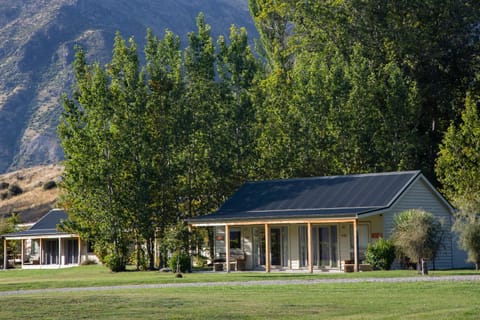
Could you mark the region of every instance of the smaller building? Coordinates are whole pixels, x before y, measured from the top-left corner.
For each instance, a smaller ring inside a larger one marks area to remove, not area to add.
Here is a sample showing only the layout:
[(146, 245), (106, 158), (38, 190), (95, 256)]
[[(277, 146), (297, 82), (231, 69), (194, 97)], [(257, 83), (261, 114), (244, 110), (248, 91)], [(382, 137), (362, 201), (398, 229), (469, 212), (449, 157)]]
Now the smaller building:
[(53, 209), (44, 216), (28, 230), (1, 235), (4, 242), (4, 269), (8, 267), (9, 260), (7, 253), (7, 241), (21, 241), (21, 254), (17, 257), (12, 257), (13, 262), (18, 259), (24, 269), (29, 268), (33, 269), (48, 268), (60, 268), (80, 265), (83, 261), (92, 260), (98, 261), (96, 257), (89, 246), (88, 242), (82, 240), (79, 235), (66, 232), (58, 231), (57, 226), (63, 221), (68, 220), (68, 215), (64, 210), (58, 209)]

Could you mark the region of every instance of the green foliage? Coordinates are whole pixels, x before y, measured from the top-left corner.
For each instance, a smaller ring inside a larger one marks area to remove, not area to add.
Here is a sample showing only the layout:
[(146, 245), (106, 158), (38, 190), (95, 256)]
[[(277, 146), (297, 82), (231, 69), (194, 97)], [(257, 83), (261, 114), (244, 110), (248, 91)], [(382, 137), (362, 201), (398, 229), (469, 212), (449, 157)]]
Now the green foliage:
[(462, 121), (458, 126), (452, 123), (445, 134), (440, 150), (435, 169), (439, 180), (443, 186), (443, 191), (449, 199), (459, 207), (472, 206), (480, 209), (480, 171), (478, 165), (480, 162), (480, 146), (478, 142), (480, 139), (480, 120), (477, 105), (480, 99), (470, 92), (465, 99), (465, 109), (462, 113)]
[[(64, 113), (58, 130), (66, 155), (63, 205), (71, 215), (73, 230), (103, 246), (103, 256), (130, 256), (130, 247), (144, 244), (149, 268), (153, 268), (155, 239), (164, 239), (163, 252), (188, 250), (188, 239), (174, 230), (178, 221), (212, 212), (245, 180), (288, 177), (387, 171), (421, 168), (428, 174), (438, 145), (439, 130), (443, 130), (459, 108), (458, 92), (463, 92), (472, 79), (475, 66), (472, 53), (478, 42), (473, 36), (473, 22), (479, 22), (480, 5), (463, 2), (436, 1), (397, 3), (376, 0), (311, 2), (249, 0), (249, 6), (261, 37), (263, 58), (258, 59), (252, 52), (245, 29), (232, 27), (228, 38), (221, 36), (215, 41), (202, 13), (197, 18), (197, 29), (188, 34), (188, 43), (183, 51), (178, 36), (168, 31), (161, 40), (148, 31), (144, 48), (145, 58), (139, 57), (134, 39), (126, 41), (116, 34), (112, 59), (106, 67), (87, 63), (85, 51), (78, 50), (74, 64), (76, 79), (74, 96), (64, 99)], [(437, 248), (420, 255), (434, 257)], [(450, 13), (463, 18), (451, 20)], [(137, 268), (143, 260), (137, 255)]]
[[(277, 1), (249, 0), (251, 14), (259, 31), (271, 72), (267, 83), (262, 84), (262, 108), (268, 116), (260, 119), (265, 128), (266, 142), (260, 141), (260, 150), (267, 153), (260, 166), (269, 165), (277, 166), (278, 176), (297, 175), (299, 171), (294, 164), (300, 162), (299, 167), (307, 174), (338, 173), (393, 170), (420, 168), (433, 179), (433, 166), (442, 133), (461, 108), (464, 93), (474, 79), (477, 63), (478, 42), (477, 26), (480, 19), (480, 3), (468, 1), (427, 1), (413, 0), (404, 2), (372, 0), (364, 1)], [(316, 168), (311, 163), (331, 163), (331, 167)], [(303, 111), (317, 121), (303, 116)], [(296, 97), (300, 103), (294, 106)]]
[(7, 188), (11, 185), (10, 184), (4, 181), (3, 181), (1, 182), (0, 183), (0, 190), (2, 190), (9, 189)]
[[(18, 214), (14, 213), (12, 213), (12, 215), (8, 218), (0, 217), (0, 235), (10, 233), (17, 231), (16, 226), (19, 222), (19, 218)], [(14, 241), (7, 241), (7, 254), (10, 253), (15, 252), (15, 250), (17, 250), (16, 242)], [(3, 267), (4, 257), (4, 246), (5, 242), (3, 240), (1, 241), (0, 242), (0, 263)]]
[(170, 258), (168, 262), (169, 268), (175, 272), (180, 272), (184, 273), (190, 271), (190, 258), (188, 254), (184, 252), (174, 252)]
[(193, 265), (196, 267), (206, 267), (207, 265), (207, 258), (201, 255), (197, 255), (193, 256)]
[(158, 39), (149, 30), (144, 50), (146, 65), (142, 68), (135, 43), (131, 38), (127, 43), (118, 33), (115, 38), (112, 61), (104, 68), (96, 64), (89, 65), (85, 59), (85, 52), (78, 50), (74, 65), (76, 76), (76, 89), (72, 99), (65, 98), (63, 119), (58, 131), (66, 154), (64, 189), (66, 193), (62, 202), (74, 221), (69, 227), (109, 249), (103, 254), (116, 257), (128, 251), (127, 243), (132, 242), (137, 246), (145, 244), (149, 268), (153, 268), (155, 238), (162, 238), (174, 223), (185, 218), (208, 213), (217, 208), (248, 176), (256, 158), (253, 152), (255, 115), (249, 91), (260, 66), (249, 47), (245, 30), (232, 27), (229, 42), (220, 37), (218, 52), (208, 26), (201, 13), (197, 19), (197, 30), (188, 34), (188, 45), (182, 54), (179, 37), (167, 31), (163, 39)]
[(462, 114), (462, 120), (459, 125), (451, 124), (444, 136), (435, 168), (439, 179), (443, 186), (443, 191), (447, 196), (460, 210), (456, 217), (452, 228), (458, 235), (458, 242), (460, 247), (467, 251), (469, 261), (474, 262), (478, 271), (480, 263), (480, 222), (477, 215), (480, 210), (480, 172), (478, 165), (480, 161), (480, 146), (478, 142), (480, 138), (480, 121), (477, 104), (480, 100), (478, 96), (471, 92), (467, 96), (465, 102), (465, 108)]
[(103, 260), (104, 264), (113, 272), (118, 272), (125, 271), (126, 269), (126, 264), (123, 257), (113, 252), (108, 254), (103, 258)]
[(475, 263), (476, 271), (480, 270), (480, 218), (478, 215), (479, 209), (478, 204), (471, 205), (471, 203), (463, 203), (461, 211), (456, 214), (452, 230), (458, 234), (458, 241), (459, 247), (466, 251), (468, 256), (468, 261)]
[(444, 233), (441, 222), (436, 219), (431, 213), (417, 209), (411, 209), (395, 215), (391, 239), (395, 247), (400, 255), (409, 258), (413, 261), (419, 263), (421, 259), (434, 259), (440, 248)]
[(395, 247), (392, 240), (385, 240), (381, 238), (374, 243), (369, 243), (367, 249), (365, 253), (366, 262), (371, 265), (375, 269), (386, 270), (390, 270), (393, 262), (396, 256), (395, 251)]

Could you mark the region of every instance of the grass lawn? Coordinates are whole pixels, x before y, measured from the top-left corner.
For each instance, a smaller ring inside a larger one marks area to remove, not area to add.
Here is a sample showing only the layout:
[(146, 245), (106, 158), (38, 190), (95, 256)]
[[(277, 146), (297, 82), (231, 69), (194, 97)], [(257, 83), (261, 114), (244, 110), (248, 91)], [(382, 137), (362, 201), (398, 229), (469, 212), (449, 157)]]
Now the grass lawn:
[[(480, 283), (476, 281), (455, 282), (442, 281), (436, 282), (401, 283), (353, 283), (290, 285), (267, 285), (171, 288), (155, 289), (127, 289), (106, 291), (58, 292), (14, 295), (1, 297), (0, 319), (26, 318), (47, 319), (214, 319), (434, 319), (478, 319), (480, 314)], [(308, 279), (329, 278), (417, 276), (415, 272), (404, 271), (374, 272), (347, 274), (255, 273), (193, 273), (179, 279), (170, 274), (163, 274), (156, 272), (138, 272), (110, 273), (107, 269), (97, 266), (84, 267), (56, 270), (12, 270), (0, 273), (0, 291), (19, 289), (119, 285), (127, 284), (220, 281), (241, 281), (275, 279)], [(476, 274), (471, 271), (457, 271), (447, 272), (433, 271), (433, 275)]]

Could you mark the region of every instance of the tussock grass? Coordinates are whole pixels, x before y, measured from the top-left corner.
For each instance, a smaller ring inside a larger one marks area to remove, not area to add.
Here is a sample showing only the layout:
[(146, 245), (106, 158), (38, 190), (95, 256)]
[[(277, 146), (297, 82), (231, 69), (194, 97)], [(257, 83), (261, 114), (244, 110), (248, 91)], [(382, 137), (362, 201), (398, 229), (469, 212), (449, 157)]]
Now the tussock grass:
[[(10, 214), (14, 212), (20, 214), (21, 222), (34, 222), (49, 210), (54, 207), (58, 197), (58, 188), (53, 188), (46, 190), (42, 186), (51, 181), (55, 181), (63, 174), (63, 167), (58, 165), (50, 165), (46, 166), (38, 166), (7, 173), (0, 175), (0, 183), (4, 182), (10, 185), (17, 184), (24, 192), (15, 196), (10, 196), (0, 201), (0, 216)], [(6, 190), (0, 190), (0, 194), (8, 191)]]

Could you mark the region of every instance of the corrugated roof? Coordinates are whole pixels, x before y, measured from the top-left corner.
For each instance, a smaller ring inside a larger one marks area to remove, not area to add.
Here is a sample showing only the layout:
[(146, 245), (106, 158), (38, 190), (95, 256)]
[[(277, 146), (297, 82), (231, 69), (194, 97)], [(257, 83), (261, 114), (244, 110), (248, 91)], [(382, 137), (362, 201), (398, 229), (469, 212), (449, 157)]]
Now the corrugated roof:
[(61, 221), (68, 219), (68, 215), (64, 210), (58, 209), (54, 209), (50, 211), (31, 227), (30, 229), (14, 233), (6, 234), (2, 235), (2, 237), (21, 237), (28, 236), (51, 235), (60, 235), (67, 234), (69, 233), (61, 232), (57, 231), (57, 225), (61, 223)]
[(251, 182), (246, 183), (213, 214), (190, 219), (191, 222), (209, 220), (257, 219), (272, 218), (300, 217), (347, 216), (358, 215), (386, 208), (392, 204), (420, 173), (420, 171), (405, 171), (398, 172), (317, 177)]

